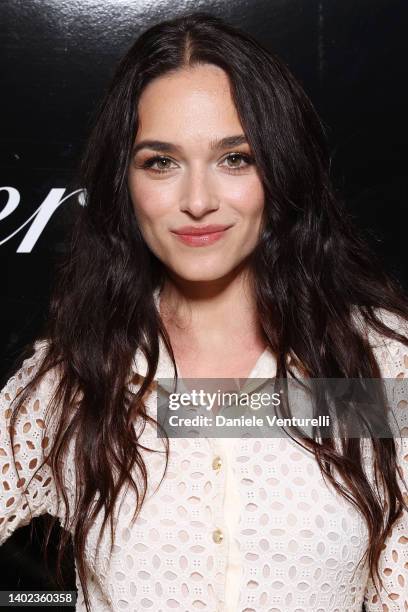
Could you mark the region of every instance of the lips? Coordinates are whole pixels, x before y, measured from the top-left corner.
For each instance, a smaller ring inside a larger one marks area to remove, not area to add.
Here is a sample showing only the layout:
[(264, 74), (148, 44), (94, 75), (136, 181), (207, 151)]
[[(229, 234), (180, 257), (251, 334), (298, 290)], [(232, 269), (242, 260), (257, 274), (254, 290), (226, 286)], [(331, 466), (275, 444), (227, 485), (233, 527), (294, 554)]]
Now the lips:
[(179, 241), (188, 246), (193, 247), (203, 247), (211, 245), (217, 242), (227, 234), (227, 230), (232, 226), (224, 225), (208, 225), (199, 227), (195, 226), (184, 226), (173, 231), (172, 232)]
[(181, 235), (186, 235), (195, 236), (206, 235), (218, 232), (222, 232), (230, 227), (229, 225), (221, 225), (211, 224), (213, 225), (201, 226), (184, 226), (172, 231), (176, 234)]

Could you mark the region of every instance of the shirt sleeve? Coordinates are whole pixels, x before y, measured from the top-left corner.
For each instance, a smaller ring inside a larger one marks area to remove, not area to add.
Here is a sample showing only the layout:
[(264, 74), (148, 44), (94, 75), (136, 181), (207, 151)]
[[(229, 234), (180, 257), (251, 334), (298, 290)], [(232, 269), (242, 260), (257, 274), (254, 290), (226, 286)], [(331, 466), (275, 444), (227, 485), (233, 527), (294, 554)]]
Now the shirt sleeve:
[(20, 389), (27, 384), (36, 370), (45, 345), (43, 341), (36, 341), (34, 348), (34, 354), (24, 361), (20, 369), (8, 381), (0, 394), (0, 545), (18, 528), (28, 524), (32, 518), (48, 513), (55, 515), (57, 498), (50, 466), (44, 463), (32, 480), (31, 479), (44, 459), (44, 452), (50, 443), (45, 426), (45, 411), (55, 383), (55, 375), (50, 371), (41, 379), (30, 399), (24, 402), (14, 426), (15, 433), (14, 438), (15, 463), (13, 457), (10, 436), (10, 420), (12, 412), (11, 404)]
[[(371, 577), (369, 577), (364, 596), (364, 600), (366, 612), (408, 612), (408, 512), (403, 508), (403, 513), (395, 523), (385, 543), (379, 559), (379, 572), (385, 589), (379, 587), (380, 598), (376, 591)], [(408, 379), (408, 346), (394, 340), (388, 339), (384, 342), (377, 344), (377, 358), (384, 378), (401, 379)], [(398, 479), (406, 504), (408, 504), (408, 491), (400, 476), (408, 483), (408, 401), (397, 397), (392, 409), (400, 412), (398, 419), (403, 436), (394, 438), (397, 451)], [(408, 335), (407, 325), (399, 319), (391, 320), (397, 323), (394, 327), (398, 332)]]

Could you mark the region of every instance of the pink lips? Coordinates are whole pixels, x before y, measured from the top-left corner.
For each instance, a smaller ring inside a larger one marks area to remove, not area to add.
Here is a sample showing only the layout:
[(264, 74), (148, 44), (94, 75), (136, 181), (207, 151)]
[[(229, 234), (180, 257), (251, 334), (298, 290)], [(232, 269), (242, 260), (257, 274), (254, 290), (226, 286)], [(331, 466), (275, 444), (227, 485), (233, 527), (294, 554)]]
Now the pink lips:
[(192, 246), (206, 246), (214, 243), (224, 236), (226, 232), (231, 226), (223, 225), (216, 225), (209, 225), (200, 227), (194, 226), (184, 226), (172, 231), (175, 236), (185, 244)]

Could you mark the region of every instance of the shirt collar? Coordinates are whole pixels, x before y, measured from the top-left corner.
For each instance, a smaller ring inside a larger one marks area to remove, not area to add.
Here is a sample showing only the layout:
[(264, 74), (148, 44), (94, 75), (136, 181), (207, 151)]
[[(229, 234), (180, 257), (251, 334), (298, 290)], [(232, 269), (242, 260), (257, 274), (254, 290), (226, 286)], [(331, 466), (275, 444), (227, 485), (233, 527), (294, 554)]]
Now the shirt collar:
[[(266, 379), (272, 378), (276, 376), (276, 358), (268, 346), (258, 360), (248, 377), (248, 381), (241, 390), (247, 392), (251, 392), (263, 385)], [(171, 359), (163, 340), (159, 335), (159, 355), (158, 366), (154, 378), (156, 385), (158, 384), (158, 379), (172, 379), (175, 375), (174, 367)], [(147, 375), (147, 360), (142, 350), (139, 347), (134, 357), (132, 366), (138, 382)], [(159, 311), (160, 299), (160, 287), (154, 290), (153, 295), (156, 307)], [(159, 383), (162, 388), (166, 388), (164, 384)]]

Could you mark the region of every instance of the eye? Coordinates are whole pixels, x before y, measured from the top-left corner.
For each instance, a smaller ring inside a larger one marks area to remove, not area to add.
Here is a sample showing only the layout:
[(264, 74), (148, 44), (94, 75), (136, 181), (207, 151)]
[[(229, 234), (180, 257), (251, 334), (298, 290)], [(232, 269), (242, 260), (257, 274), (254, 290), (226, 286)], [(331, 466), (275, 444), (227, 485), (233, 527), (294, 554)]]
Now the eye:
[[(165, 173), (169, 171), (169, 166), (172, 161), (170, 158), (163, 156), (157, 156), (159, 155), (146, 159), (142, 165), (142, 169), (149, 169), (157, 173)], [(161, 164), (165, 164), (163, 168), (163, 166), (156, 168), (153, 167), (155, 163)]]
[[(240, 153), (231, 153), (223, 159), (226, 161), (232, 161), (234, 165), (227, 165), (228, 171), (233, 173), (235, 172), (239, 172), (244, 169), (253, 164), (255, 160), (251, 155)], [(239, 162), (245, 161), (245, 164), (239, 163), (234, 163), (238, 161)]]
[[(144, 161), (141, 167), (158, 174), (164, 174), (175, 168), (170, 165), (175, 162), (170, 158), (165, 156), (156, 155)], [(232, 165), (226, 165), (228, 173), (238, 173), (254, 163), (254, 159), (251, 155), (240, 153), (229, 153), (224, 159), (224, 161), (232, 162)], [(238, 165), (234, 162), (239, 162)]]

